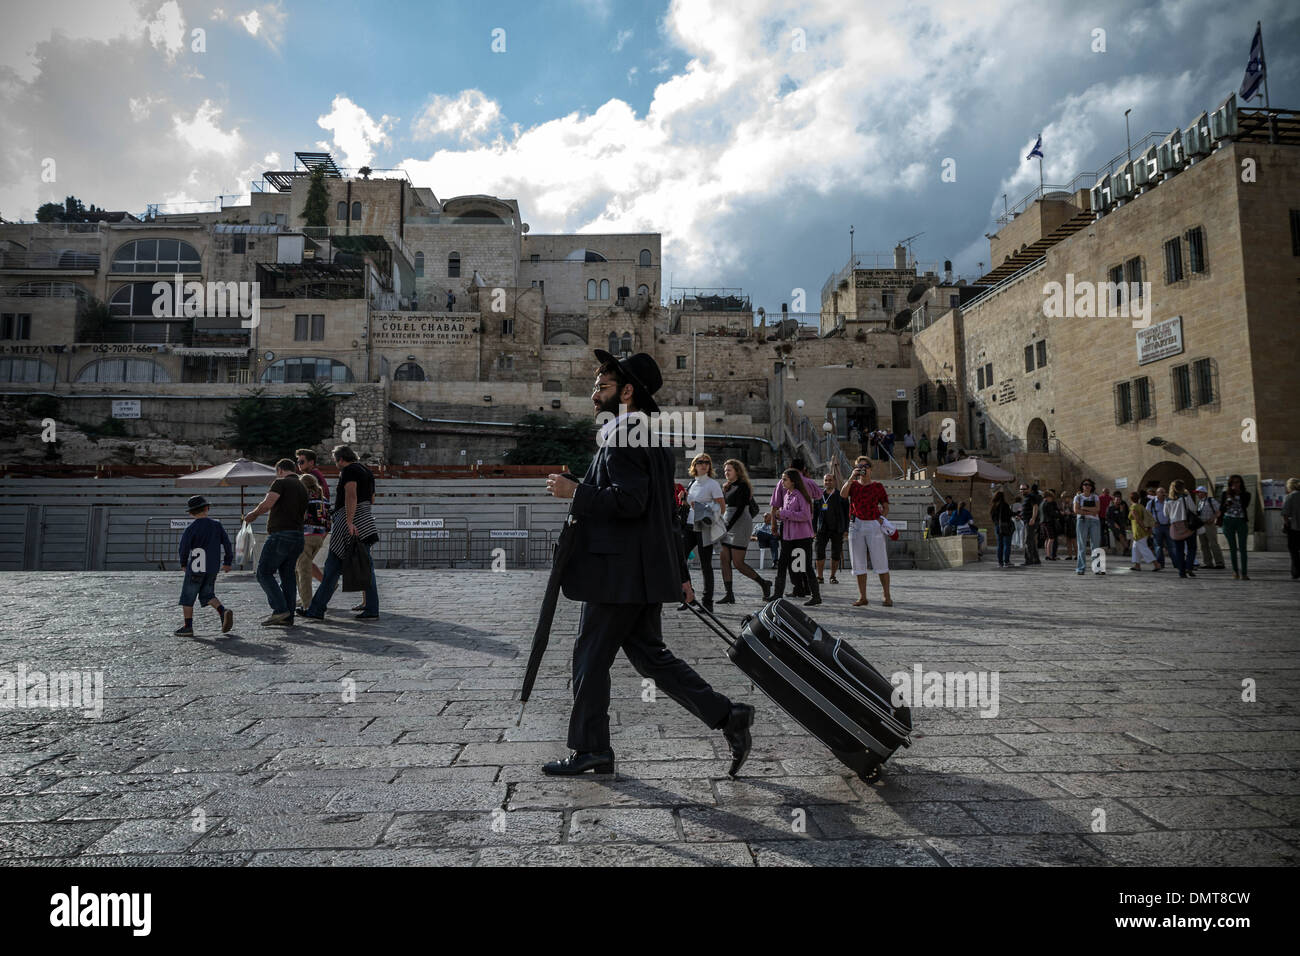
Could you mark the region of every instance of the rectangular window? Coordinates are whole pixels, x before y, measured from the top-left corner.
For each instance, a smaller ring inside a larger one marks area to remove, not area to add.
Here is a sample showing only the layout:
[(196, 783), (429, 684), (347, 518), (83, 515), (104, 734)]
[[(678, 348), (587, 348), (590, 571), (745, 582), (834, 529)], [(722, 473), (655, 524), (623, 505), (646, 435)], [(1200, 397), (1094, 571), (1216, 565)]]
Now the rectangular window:
[(927, 414), (931, 410), (930, 401), (930, 386), (927, 382), (919, 386), (916, 390), (916, 402), (917, 410), (916, 415), (921, 416)]
[(514, 355), (503, 355), (501, 358), (501, 366), (502, 370), (511, 371), (514, 369)]
[(1181, 251), (1181, 241), (1177, 238), (1168, 240), (1164, 244), (1164, 249), (1166, 280), (1166, 285), (1178, 282), (1184, 278)]
[(1034, 370), (1034, 345), (1029, 345), (1024, 348), (1025, 364), (1025, 372), (1031, 372)]
[(959, 306), (959, 294), (950, 294), (949, 299), (949, 303), (951, 308), (955, 308)]
[(1196, 274), (1206, 272), (1207, 264), (1205, 244), (1205, 234), (1203, 226), (1190, 229), (1186, 234), (1189, 258), (1189, 268), (1191, 273)]
[(1155, 418), (1153, 405), (1151, 399), (1150, 380), (1146, 376), (1134, 380), (1136, 420), (1140, 421)]
[(539, 285), (537, 280), (531, 280), (531, 287), (535, 288)]
[(246, 254), (247, 236), (243, 234), (237, 234), (232, 236), (232, 244), (231, 248), (232, 254)]
[(892, 310), (894, 306), (894, 293), (882, 293), (881, 298), (881, 305), (883, 310), (888, 312)]
[(687, 368), (687, 356), (683, 355), (678, 355), (676, 358), (676, 368), (680, 370)]
[(1214, 372), (1212, 360), (1208, 358), (1203, 358), (1192, 363), (1192, 375), (1195, 401), (1198, 406), (1211, 405), (1215, 403)]
[(1116, 425), (1131, 424), (1134, 420), (1134, 413), (1132, 395), (1132, 387), (1130, 382), (1120, 382), (1115, 385), (1115, 403)]
[(1143, 279), (1141, 257), (1135, 257), (1128, 260), (1125, 264), (1125, 275), (1132, 294), (1137, 303), (1141, 304), (1143, 297), (1142, 283)]
[(982, 366), (977, 369), (977, 390), (981, 390), (985, 388), (985, 384), (984, 367)]
[(1174, 411), (1184, 411), (1192, 407), (1192, 402), (1190, 382), (1190, 369), (1188, 365), (1178, 365), (1171, 369), (1172, 380), (1171, 387), (1174, 407)]
[(540, 262), (540, 254), (531, 254), (529, 262), (535, 264)]
[(1047, 364), (1047, 349), (1045, 340), (1041, 340), (1036, 343), (1037, 359), (1037, 364), (1040, 369)]
[(993, 373), (993, 367), (991, 363), (985, 365), (985, 381), (987, 387), (992, 387), (994, 382)]
[(1126, 299), (1124, 287), (1124, 274), (1123, 265), (1113, 267), (1109, 271), (1109, 282), (1111, 286), (1111, 309), (1118, 310), (1123, 306)]
[(311, 332), (310, 337), (312, 341), (324, 341), (324, 326), (325, 316), (322, 314), (313, 314), (311, 317)]
[(545, 290), (545, 285), (544, 280), (539, 280), (538, 287), (539, 285), (539, 291), (544, 294)]
[(514, 334), (514, 318), (502, 318), (502, 336)]
[(305, 341), (309, 339), (310, 325), (310, 316), (305, 314), (297, 314), (295, 317), (294, 341)]

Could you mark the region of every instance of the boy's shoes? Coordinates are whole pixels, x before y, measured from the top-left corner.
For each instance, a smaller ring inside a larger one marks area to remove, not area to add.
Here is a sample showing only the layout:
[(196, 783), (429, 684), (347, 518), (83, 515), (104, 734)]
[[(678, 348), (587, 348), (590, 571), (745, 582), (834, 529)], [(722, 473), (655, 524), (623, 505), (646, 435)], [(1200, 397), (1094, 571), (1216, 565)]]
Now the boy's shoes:
[(227, 608), (222, 615), (222, 633), (226, 633), (230, 631), (233, 626), (234, 620), (234, 616), (233, 611)]
[(291, 626), (293, 619), (289, 613), (284, 613), (272, 614), (267, 618), (261, 622), (261, 626)]
[(194, 630), (191, 624), (188, 623), (174, 631), (174, 636), (194, 637)]

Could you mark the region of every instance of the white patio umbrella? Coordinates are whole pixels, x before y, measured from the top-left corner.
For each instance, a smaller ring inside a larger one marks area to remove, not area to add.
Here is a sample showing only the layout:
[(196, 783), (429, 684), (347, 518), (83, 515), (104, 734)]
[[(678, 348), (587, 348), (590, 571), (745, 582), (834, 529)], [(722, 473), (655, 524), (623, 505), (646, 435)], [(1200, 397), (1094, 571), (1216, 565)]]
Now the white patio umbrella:
[(178, 477), (174, 480), (177, 486), (187, 485), (212, 486), (239, 486), (241, 496), (239, 513), (244, 514), (244, 486), (251, 484), (264, 484), (275, 478), (276, 472), (274, 468), (258, 462), (240, 458), (235, 461), (211, 467), (191, 474)]
[(937, 474), (952, 478), (970, 478), (970, 493), (973, 497), (973, 481), (978, 478), (994, 482), (1003, 482), (1011, 480), (1016, 476), (996, 466), (977, 457), (967, 457), (954, 462), (939, 466), (936, 470)]

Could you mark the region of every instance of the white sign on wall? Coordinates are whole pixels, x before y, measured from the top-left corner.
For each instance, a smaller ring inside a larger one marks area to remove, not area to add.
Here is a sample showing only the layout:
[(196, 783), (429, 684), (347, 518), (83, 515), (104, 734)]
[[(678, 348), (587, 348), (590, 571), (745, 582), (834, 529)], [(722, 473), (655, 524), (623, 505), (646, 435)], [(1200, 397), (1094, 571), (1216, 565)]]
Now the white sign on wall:
[(174, 530), (187, 528), (192, 523), (193, 519), (172, 518), (170, 521), (170, 528)]
[(399, 518), (395, 520), (395, 527), (398, 529), (414, 529), (416, 528), (425, 529), (443, 528), (444, 524), (444, 519), (440, 518)]
[(526, 538), (530, 535), (527, 529), (522, 530), (490, 530), (490, 538), (494, 539), (501, 538)]
[(117, 419), (139, 419), (141, 416), (141, 405), (140, 400), (114, 400), (112, 404), (111, 417)]
[(1127, 487), (1127, 477), (1115, 479), (1115, 487), (1117, 490), (1126, 489)]
[(1182, 353), (1184, 349), (1181, 327), (1181, 315), (1137, 331), (1136, 339), (1138, 364), (1143, 365)]
[(409, 535), (413, 539), (446, 539), (450, 537), (450, 530), (412, 530)]
[(895, 395), (896, 399), (907, 399), (907, 389), (896, 389)]

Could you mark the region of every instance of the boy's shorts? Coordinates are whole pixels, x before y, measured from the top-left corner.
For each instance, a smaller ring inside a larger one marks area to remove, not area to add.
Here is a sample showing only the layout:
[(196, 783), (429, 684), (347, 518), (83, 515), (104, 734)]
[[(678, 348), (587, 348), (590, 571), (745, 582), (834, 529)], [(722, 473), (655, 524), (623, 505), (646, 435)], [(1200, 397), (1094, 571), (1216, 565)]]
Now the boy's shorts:
[(216, 571), (203, 573), (187, 572), (184, 578), (180, 599), (178, 603), (182, 606), (189, 607), (194, 605), (196, 596), (200, 605), (205, 605), (216, 596), (214, 588), (217, 575)]

